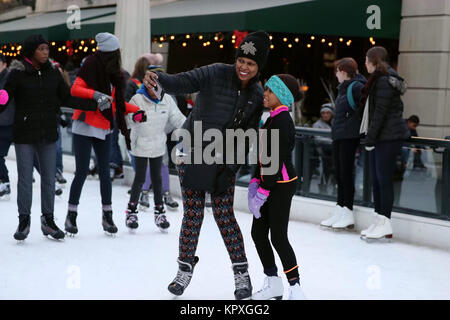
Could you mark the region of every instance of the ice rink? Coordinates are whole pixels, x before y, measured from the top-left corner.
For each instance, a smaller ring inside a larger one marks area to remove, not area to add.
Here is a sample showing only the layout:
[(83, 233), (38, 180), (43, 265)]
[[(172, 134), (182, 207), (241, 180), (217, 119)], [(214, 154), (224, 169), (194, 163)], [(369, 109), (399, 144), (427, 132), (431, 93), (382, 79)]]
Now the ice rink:
[[(17, 179), (15, 162), (7, 161), (12, 183), (12, 196), (10, 201), (0, 202), (0, 299), (175, 299), (166, 289), (177, 272), (178, 236), (182, 216), (181, 201), (179, 211), (168, 211), (167, 215), (171, 225), (169, 234), (162, 234), (154, 224), (152, 211), (139, 213), (139, 229), (132, 235), (125, 226), (125, 211), (128, 200), (127, 187), (118, 182), (113, 182), (113, 197), (114, 219), (119, 229), (117, 237), (112, 238), (105, 235), (101, 226), (101, 206), (98, 180), (86, 180), (80, 203), (78, 219), (79, 234), (74, 238), (66, 238), (64, 242), (51, 241), (43, 236), (40, 229), (40, 198), (39, 175), (35, 173), (36, 181), (34, 185), (31, 233), (25, 243), (18, 245), (13, 236), (18, 224), (16, 198), (16, 183)], [(450, 252), (395, 242), (388, 244), (382, 243), (368, 244), (360, 240), (357, 233), (338, 233), (322, 230), (316, 225), (291, 221), (289, 232), (290, 239), (298, 259), (303, 290), (308, 299), (450, 299)], [(191, 284), (180, 299), (199, 300), (217, 299), (226, 300), (233, 299), (234, 283), (231, 264), (211, 212), (206, 209), (204, 222), (197, 251), (200, 261), (196, 267)], [(264, 278), (261, 265), (250, 235), (252, 215), (238, 211), (236, 215), (244, 236), (246, 249), (254, 291), (261, 288)], [(62, 196), (56, 198), (55, 209), (56, 223), (63, 230), (69, 189), (73, 175), (66, 173), (67, 185)], [(285, 284), (285, 299), (287, 294), (287, 280)], [(282, 268), (278, 260), (278, 269)]]

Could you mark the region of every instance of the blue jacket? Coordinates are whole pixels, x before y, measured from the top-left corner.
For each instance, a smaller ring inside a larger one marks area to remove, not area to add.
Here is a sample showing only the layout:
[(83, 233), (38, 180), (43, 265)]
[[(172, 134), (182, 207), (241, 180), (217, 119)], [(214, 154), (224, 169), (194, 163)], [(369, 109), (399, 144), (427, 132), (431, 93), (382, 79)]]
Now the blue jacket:
[[(356, 74), (352, 79), (346, 80), (338, 86), (338, 95), (335, 102), (335, 112), (332, 129), (332, 140), (354, 139), (360, 137), (360, 128), (363, 108), (359, 104), (361, 94), (361, 90), (366, 82), (366, 78), (360, 74)], [(352, 93), (353, 99), (356, 105), (354, 109), (351, 107), (347, 97), (347, 92), (348, 88), (353, 82), (357, 82), (352, 86)]]

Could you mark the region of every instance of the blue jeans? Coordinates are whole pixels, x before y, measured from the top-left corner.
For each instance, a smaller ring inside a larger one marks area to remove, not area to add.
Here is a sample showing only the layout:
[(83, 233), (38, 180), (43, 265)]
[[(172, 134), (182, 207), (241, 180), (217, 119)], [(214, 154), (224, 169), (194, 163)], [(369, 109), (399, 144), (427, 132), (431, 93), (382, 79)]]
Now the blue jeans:
[(5, 164), (5, 158), (7, 155), (9, 151), (9, 149), (12, 143), (12, 131), (13, 127), (11, 126), (0, 126), (0, 180), (4, 182), (9, 182), (9, 176), (7, 168)]
[(33, 170), (35, 159), (37, 159), (37, 165), (41, 178), (41, 213), (47, 215), (54, 214), (55, 185), (56, 163), (56, 147), (55, 143), (35, 143), (33, 144), (15, 144), (17, 168), (18, 173), (17, 200), (19, 215), (30, 215), (31, 213), (33, 185), (32, 187), (33, 174)]

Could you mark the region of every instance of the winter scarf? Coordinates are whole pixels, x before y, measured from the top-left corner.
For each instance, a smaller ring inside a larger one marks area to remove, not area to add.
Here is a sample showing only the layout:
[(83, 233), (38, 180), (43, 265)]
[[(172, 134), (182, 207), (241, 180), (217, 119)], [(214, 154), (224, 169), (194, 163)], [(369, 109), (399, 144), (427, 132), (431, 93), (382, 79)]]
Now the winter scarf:
[[(106, 55), (101, 52), (97, 52), (89, 57), (82, 66), (79, 71), (78, 76), (84, 80), (88, 86), (92, 89), (110, 96), (112, 95), (111, 84), (115, 87), (115, 94), (114, 99), (116, 107), (116, 120), (117, 126), (125, 138), (127, 147), (130, 151), (131, 145), (129, 131), (126, 124), (125, 117), (125, 99), (124, 95), (125, 87), (125, 79), (123, 73), (119, 72), (115, 74), (109, 74), (105, 71), (106, 65)], [(114, 128), (114, 116), (112, 108), (111, 108), (101, 111), (102, 115), (110, 122), (110, 128)]]

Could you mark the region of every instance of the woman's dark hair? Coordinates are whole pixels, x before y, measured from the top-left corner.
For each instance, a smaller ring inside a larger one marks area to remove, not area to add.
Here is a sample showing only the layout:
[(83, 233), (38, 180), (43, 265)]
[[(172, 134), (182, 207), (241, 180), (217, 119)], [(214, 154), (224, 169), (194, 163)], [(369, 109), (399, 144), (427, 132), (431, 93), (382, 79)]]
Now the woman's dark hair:
[(367, 51), (366, 55), (370, 63), (371, 62), (375, 67), (376, 65), (376, 70), (382, 73), (383, 74), (388, 74), (388, 55), (387, 51), (384, 47), (378, 46), (374, 46), (376, 47), (373, 47)]
[(352, 58), (350, 57), (346, 57), (339, 60), (335, 61), (334, 66), (335, 67), (335, 71), (345, 71), (348, 75), (352, 79), (356, 74), (358, 70), (358, 65), (356, 61)]
[(416, 124), (419, 124), (420, 122), (420, 120), (418, 116), (417, 115), (413, 115), (409, 117), (408, 120), (408, 121), (412, 122)]
[(118, 50), (111, 52), (98, 52), (105, 66), (105, 70), (107, 74), (111, 75), (118, 74), (121, 72), (122, 63), (121, 56), (121, 52), (119, 48)]
[(302, 97), (302, 93), (301, 93), (299, 84), (295, 77), (289, 74), (278, 74), (277, 76), (281, 79), (291, 92), (294, 98), (294, 101), (299, 101)]
[(137, 79), (138, 80), (142, 82), (145, 76), (147, 69), (150, 64), (149, 60), (147, 58), (143, 57), (142, 57), (138, 59), (135, 65), (134, 70), (131, 76), (131, 78)]

